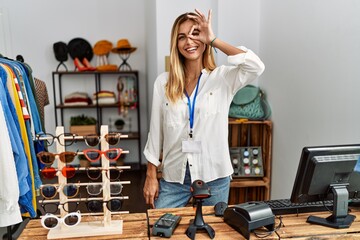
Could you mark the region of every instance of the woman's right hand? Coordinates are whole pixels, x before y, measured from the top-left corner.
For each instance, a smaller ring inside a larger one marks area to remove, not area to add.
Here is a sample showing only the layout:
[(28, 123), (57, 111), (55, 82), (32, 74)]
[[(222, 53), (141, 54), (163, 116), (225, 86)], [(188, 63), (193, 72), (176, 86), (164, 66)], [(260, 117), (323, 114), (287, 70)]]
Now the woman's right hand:
[(157, 178), (157, 170), (156, 166), (155, 166), (150, 163), (149, 162), (148, 167), (145, 182), (143, 190), (143, 194), (145, 199), (146, 204), (148, 204), (153, 208), (155, 208), (154, 201), (158, 198), (159, 190), (159, 182)]

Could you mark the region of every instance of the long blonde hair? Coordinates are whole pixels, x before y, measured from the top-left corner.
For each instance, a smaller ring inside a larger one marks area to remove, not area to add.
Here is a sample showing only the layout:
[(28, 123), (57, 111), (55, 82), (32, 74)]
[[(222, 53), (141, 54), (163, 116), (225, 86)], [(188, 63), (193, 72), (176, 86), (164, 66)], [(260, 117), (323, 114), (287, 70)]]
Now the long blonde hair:
[[(180, 15), (175, 21), (172, 28), (171, 34), (170, 53), (170, 57), (169, 78), (166, 85), (166, 95), (170, 102), (174, 103), (181, 98), (184, 92), (185, 86), (185, 78), (184, 63), (185, 59), (179, 51), (177, 46), (179, 29), (180, 25), (187, 20), (193, 20), (188, 17), (188, 15), (197, 15), (191, 12)], [(209, 71), (215, 70), (216, 66), (214, 58), (214, 54), (210, 46), (206, 45), (206, 48), (203, 54), (202, 61), (203, 66)]]

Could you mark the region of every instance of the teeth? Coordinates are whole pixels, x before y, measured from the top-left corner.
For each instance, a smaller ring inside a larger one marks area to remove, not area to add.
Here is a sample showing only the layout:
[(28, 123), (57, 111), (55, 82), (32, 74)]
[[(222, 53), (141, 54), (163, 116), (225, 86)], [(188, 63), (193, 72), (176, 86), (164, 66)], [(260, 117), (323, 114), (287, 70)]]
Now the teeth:
[(193, 51), (197, 49), (196, 47), (191, 47), (193, 48), (188, 48), (187, 51)]

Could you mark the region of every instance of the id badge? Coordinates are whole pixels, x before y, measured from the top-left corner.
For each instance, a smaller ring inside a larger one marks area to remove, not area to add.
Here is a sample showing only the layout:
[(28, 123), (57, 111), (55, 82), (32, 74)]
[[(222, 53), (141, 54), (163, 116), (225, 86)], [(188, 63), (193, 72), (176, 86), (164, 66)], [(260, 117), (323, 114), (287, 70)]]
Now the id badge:
[(189, 140), (183, 140), (182, 143), (182, 152), (187, 153), (201, 153), (201, 141)]

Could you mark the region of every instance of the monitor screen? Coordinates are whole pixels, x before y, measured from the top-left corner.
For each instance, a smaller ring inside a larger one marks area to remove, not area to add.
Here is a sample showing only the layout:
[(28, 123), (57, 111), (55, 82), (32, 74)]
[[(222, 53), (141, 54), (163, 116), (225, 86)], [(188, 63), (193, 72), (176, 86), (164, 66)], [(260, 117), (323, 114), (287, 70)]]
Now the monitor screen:
[[(360, 144), (356, 145), (343, 145), (329, 146), (307, 147), (303, 148), (295, 180), (291, 197), (291, 201), (299, 203), (329, 200), (333, 200), (333, 215), (319, 223), (318, 219), (312, 222), (332, 227), (341, 228), (349, 227), (350, 215), (347, 214), (349, 198), (360, 198), (360, 173), (353, 171), (356, 165), (360, 156)], [(309, 217), (311, 222), (315, 217)], [(341, 220), (346, 219), (346, 224)], [(332, 225), (335, 221), (339, 224)]]

